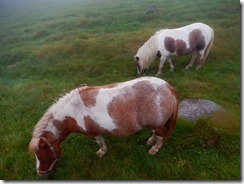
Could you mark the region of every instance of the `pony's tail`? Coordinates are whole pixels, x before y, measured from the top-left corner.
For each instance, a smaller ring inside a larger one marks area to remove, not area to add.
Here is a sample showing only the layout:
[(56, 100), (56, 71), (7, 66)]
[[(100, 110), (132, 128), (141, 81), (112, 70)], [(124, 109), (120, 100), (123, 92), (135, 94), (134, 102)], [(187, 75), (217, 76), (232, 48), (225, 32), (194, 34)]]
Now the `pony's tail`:
[(171, 133), (174, 129), (175, 128), (178, 117), (178, 100), (176, 96), (175, 97), (173, 109), (173, 112), (169, 119), (167, 121), (165, 125), (164, 126), (164, 135), (163, 137), (167, 139)]
[(204, 54), (203, 61), (205, 61), (207, 57), (208, 56), (214, 40), (214, 32), (212, 28), (211, 33), (211, 38), (210, 42), (207, 47)]

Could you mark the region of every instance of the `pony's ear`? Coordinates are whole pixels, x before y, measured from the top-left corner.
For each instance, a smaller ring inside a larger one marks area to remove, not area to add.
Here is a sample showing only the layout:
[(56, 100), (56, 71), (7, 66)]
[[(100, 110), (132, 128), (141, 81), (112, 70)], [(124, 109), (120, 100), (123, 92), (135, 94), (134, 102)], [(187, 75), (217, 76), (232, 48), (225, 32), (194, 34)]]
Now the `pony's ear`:
[(139, 57), (138, 56), (134, 56), (134, 60), (135, 62), (139, 61)]
[(48, 146), (47, 142), (41, 139), (40, 139), (39, 143), (39, 147), (42, 148), (48, 147)]

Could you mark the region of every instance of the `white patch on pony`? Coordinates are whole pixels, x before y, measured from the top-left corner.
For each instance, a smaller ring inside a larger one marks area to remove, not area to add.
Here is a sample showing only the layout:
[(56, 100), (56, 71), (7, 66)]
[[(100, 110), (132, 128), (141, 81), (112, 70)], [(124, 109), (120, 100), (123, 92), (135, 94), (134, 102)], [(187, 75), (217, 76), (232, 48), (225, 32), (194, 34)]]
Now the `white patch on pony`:
[(167, 84), (167, 82), (162, 79), (157, 78), (153, 77), (146, 77), (149, 81), (152, 85), (153, 83), (153, 86), (157, 87)]
[(57, 136), (58, 135), (58, 131), (56, 127), (54, 126), (52, 122), (49, 122), (49, 124), (48, 122), (45, 130), (53, 133), (54, 136)]
[(36, 169), (39, 169), (40, 165), (40, 162), (36, 154), (34, 153), (36, 160)]
[(158, 94), (155, 99), (155, 101), (158, 107), (160, 106), (160, 96)]
[(72, 91), (61, 98), (54, 104), (50, 107), (50, 111), (51, 111), (55, 119), (62, 121), (64, 120), (66, 116), (70, 116), (76, 120), (79, 126), (83, 128), (85, 131), (84, 120), (83, 121), (84, 112), (83, 114), (84, 105), (80, 97), (79, 92), (79, 88), (77, 88), (73, 90)]
[(96, 98), (96, 104), (93, 106), (89, 108), (89, 107), (84, 106), (84, 116), (88, 115), (103, 128), (107, 130), (111, 131), (116, 128), (116, 127), (113, 121), (108, 112), (108, 105), (111, 100), (116, 96), (117, 96), (118, 92), (119, 91), (114, 88), (110, 89), (111, 88), (103, 88), (105, 89), (100, 89), (98, 94)]

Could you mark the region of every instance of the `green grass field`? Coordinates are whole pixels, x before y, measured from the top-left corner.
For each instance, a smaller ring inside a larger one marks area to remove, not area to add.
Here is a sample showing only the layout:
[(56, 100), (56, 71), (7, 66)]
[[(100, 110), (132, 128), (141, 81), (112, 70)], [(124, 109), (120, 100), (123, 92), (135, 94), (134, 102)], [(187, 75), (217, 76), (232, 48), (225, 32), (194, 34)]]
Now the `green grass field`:
[[(151, 132), (146, 129), (132, 136), (120, 138), (105, 136), (105, 141), (108, 147), (108, 153), (101, 159), (97, 157), (95, 153), (98, 149), (98, 145), (92, 140), (82, 135), (72, 134), (62, 144), (63, 153), (55, 173), (50, 179), (57, 180), (205, 180), (241, 180), (240, 138), (241, 104), (240, 99), (241, 83), (240, 42), (241, 37), (240, 14), (240, 2), (231, 0), (216, 0), (212, 1), (200, 0), (149, 0), (42, 0), (0, 0), (0, 180), (42, 180), (35, 171), (35, 158), (28, 153), (28, 145), (31, 138), (32, 129), (50, 105), (61, 96), (81, 84), (94, 85), (101, 85), (133, 79), (138, 77), (133, 61), (133, 57), (140, 46), (156, 31), (163, 28), (173, 28), (182, 26), (195, 22), (203, 22), (208, 24), (215, 30), (215, 39), (212, 49), (203, 69), (197, 71), (193, 69), (185, 72), (184, 68), (188, 63), (191, 57), (171, 58), (176, 68), (172, 74), (165, 63), (161, 77), (166, 80), (176, 88), (179, 95), (179, 100), (186, 98), (203, 98), (211, 100), (221, 105), (230, 115), (226, 117), (216, 115), (212, 117), (201, 119), (194, 123), (179, 119), (175, 130), (162, 150), (157, 155), (152, 156), (147, 153), (148, 147), (145, 143)], [(157, 5), (159, 10), (157, 14), (145, 15), (144, 11), (151, 4)], [(146, 75), (153, 76), (157, 73), (158, 59)]]

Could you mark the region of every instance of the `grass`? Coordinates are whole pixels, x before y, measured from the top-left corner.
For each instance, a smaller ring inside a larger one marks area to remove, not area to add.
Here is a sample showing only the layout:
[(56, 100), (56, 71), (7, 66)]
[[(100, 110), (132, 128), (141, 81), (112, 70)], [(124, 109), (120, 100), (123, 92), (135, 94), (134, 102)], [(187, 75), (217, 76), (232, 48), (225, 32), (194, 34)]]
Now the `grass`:
[[(21, 0), (0, 0), (0, 124), (0, 179), (7, 180), (43, 180), (35, 173), (35, 158), (28, 153), (28, 144), (31, 138), (31, 131), (45, 111), (55, 99), (81, 84), (100, 85), (133, 79), (138, 77), (133, 61), (133, 57), (138, 49), (157, 29), (178, 27), (195, 22), (204, 22), (210, 25), (215, 30), (215, 40), (209, 56), (203, 69), (186, 71), (182, 69), (188, 64), (190, 57), (173, 58), (175, 69), (174, 73), (169, 72), (167, 64), (163, 67), (163, 73), (160, 77), (166, 80), (177, 89), (180, 100), (187, 98), (206, 98), (219, 104), (231, 115), (227, 117), (216, 114), (212, 117), (201, 119), (194, 123), (179, 119), (176, 128), (162, 151), (155, 156), (147, 155), (148, 146), (144, 145), (151, 132), (146, 129), (132, 136), (120, 138), (105, 136), (108, 152), (104, 158), (100, 159), (95, 154), (98, 148), (96, 143), (82, 135), (73, 134), (66, 139), (62, 145), (63, 153), (57, 169), (53, 176), (48, 179), (59, 180), (199, 180), (204, 181), (215, 180), (241, 180), (240, 167), (240, 93), (241, 89), (240, 78), (240, 5), (238, 1), (224, 0), (209, 1), (201, 0), (187, 0), (180, 2), (176, 0), (154, 0), (150, 1), (142, 0), (125, 1), (113, 0), (51, 0)], [(144, 11), (151, 4), (158, 5), (159, 13), (145, 16)], [(147, 75), (154, 76), (157, 70), (158, 59), (152, 66)]]

